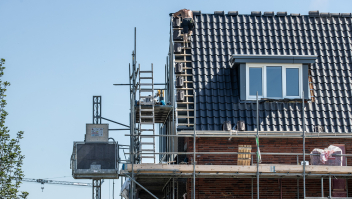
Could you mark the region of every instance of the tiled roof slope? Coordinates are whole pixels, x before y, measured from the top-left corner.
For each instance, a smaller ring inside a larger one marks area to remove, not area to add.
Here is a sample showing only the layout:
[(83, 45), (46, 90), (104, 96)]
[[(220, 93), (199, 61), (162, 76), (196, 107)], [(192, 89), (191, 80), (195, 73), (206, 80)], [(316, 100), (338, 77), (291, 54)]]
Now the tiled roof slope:
[[(250, 15), (230, 15), (202, 14), (194, 16), (195, 24), (195, 29), (192, 41), (192, 53), (194, 84), (197, 95), (197, 130), (222, 130), (222, 122), (229, 120), (234, 125), (239, 120), (245, 121), (247, 131), (256, 130), (256, 103), (252, 101), (240, 101), (239, 94), (239, 87), (237, 79), (237, 70), (231, 69), (230, 62), (231, 55), (236, 54), (271, 55), (317, 55), (318, 59), (311, 66), (311, 71), (314, 88), (315, 102), (306, 103), (306, 130), (310, 132), (314, 131), (315, 126), (319, 125), (323, 127), (325, 132), (352, 132), (351, 101), (351, 75), (351, 46), (352, 42), (351, 33), (351, 14), (347, 15), (337, 14), (324, 17), (321, 13), (318, 17), (295, 15), (282, 16), (272, 15), (263, 15), (254, 13)], [(260, 131), (302, 131), (302, 103), (268, 102), (259, 103)]]

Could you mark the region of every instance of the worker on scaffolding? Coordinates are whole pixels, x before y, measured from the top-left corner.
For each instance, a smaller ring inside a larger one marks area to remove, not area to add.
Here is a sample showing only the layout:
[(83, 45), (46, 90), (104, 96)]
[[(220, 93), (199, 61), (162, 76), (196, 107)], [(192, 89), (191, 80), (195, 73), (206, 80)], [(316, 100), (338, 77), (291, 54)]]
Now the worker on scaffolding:
[(193, 12), (191, 10), (185, 9), (183, 9), (173, 14), (175, 15), (172, 15), (176, 18), (178, 18), (180, 14), (182, 18), (182, 22), (181, 26), (183, 29), (184, 36), (183, 39), (185, 42), (188, 41), (188, 36), (189, 38), (192, 34), (192, 31), (194, 27)]

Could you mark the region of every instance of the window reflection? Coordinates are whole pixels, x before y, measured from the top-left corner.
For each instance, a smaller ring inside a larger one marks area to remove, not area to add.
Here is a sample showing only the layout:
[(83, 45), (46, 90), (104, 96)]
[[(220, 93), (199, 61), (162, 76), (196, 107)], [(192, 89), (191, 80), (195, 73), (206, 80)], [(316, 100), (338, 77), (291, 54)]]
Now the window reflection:
[(282, 67), (280, 66), (268, 66), (266, 67), (267, 79), (267, 97), (282, 97)]
[(286, 71), (286, 90), (287, 96), (299, 96), (299, 69), (297, 68), (287, 68)]
[(260, 97), (262, 94), (262, 68), (255, 68), (251, 67), (250, 69), (249, 67), (249, 79), (250, 95), (256, 95), (257, 90)]

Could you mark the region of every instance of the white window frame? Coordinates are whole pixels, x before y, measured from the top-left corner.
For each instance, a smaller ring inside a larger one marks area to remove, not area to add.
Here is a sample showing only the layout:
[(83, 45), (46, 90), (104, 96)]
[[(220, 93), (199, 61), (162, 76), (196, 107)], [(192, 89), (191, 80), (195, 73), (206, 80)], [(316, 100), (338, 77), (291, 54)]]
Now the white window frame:
[[(249, 95), (249, 68), (262, 68), (262, 95), (257, 97), (260, 99), (264, 98), (277, 99), (285, 99), (283, 98), (291, 99), (300, 98), (302, 97), (303, 85), (302, 64), (290, 64), (284, 63), (286, 64), (270, 63), (246, 63), (246, 99), (249, 100), (254, 100), (256, 99), (256, 95)], [(267, 92), (266, 88), (267, 84), (267, 80), (266, 67), (268, 66), (281, 66), (282, 68), (282, 92), (283, 96), (281, 97), (267, 97)], [(298, 68), (299, 70), (299, 95), (297, 96), (287, 96), (286, 93), (286, 69), (288, 68)]]

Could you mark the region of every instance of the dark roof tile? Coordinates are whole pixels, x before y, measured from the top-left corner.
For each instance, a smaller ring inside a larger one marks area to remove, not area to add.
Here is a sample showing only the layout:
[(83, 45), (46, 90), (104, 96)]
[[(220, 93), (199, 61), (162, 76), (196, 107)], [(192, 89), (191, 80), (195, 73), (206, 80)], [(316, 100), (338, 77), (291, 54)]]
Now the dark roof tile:
[[(306, 104), (306, 122), (308, 131), (312, 131), (315, 125), (323, 125), (326, 131), (352, 132), (352, 97), (351, 46), (352, 42), (351, 33), (351, 26), (352, 22), (350, 13), (340, 15), (332, 13), (330, 18), (327, 13), (320, 13), (318, 17), (314, 12), (307, 15), (292, 14), (288, 17), (286, 12), (279, 12), (273, 17), (262, 16), (260, 12), (253, 12), (249, 15), (238, 15), (238, 12), (230, 12), (224, 16), (206, 14), (200, 15), (200, 11), (194, 18), (196, 24), (192, 46), (192, 53), (194, 80), (194, 84), (197, 94), (197, 129), (204, 130), (222, 130), (222, 122), (229, 119), (234, 124), (239, 120), (244, 120), (246, 124), (246, 130), (254, 130), (256, 126), (256, 104), (252, 102), (240, 102), (239, 97), (237, 71), (231, 68), (229, 61), (231, 55), (236, 54), (300, 55), (318, 55), (317, 61), (310, 66), (316, 102)], [(302, 130), (302, 103), (271, 102), (260, 102), (259, 107), (260, 130), (298, 131)]]

